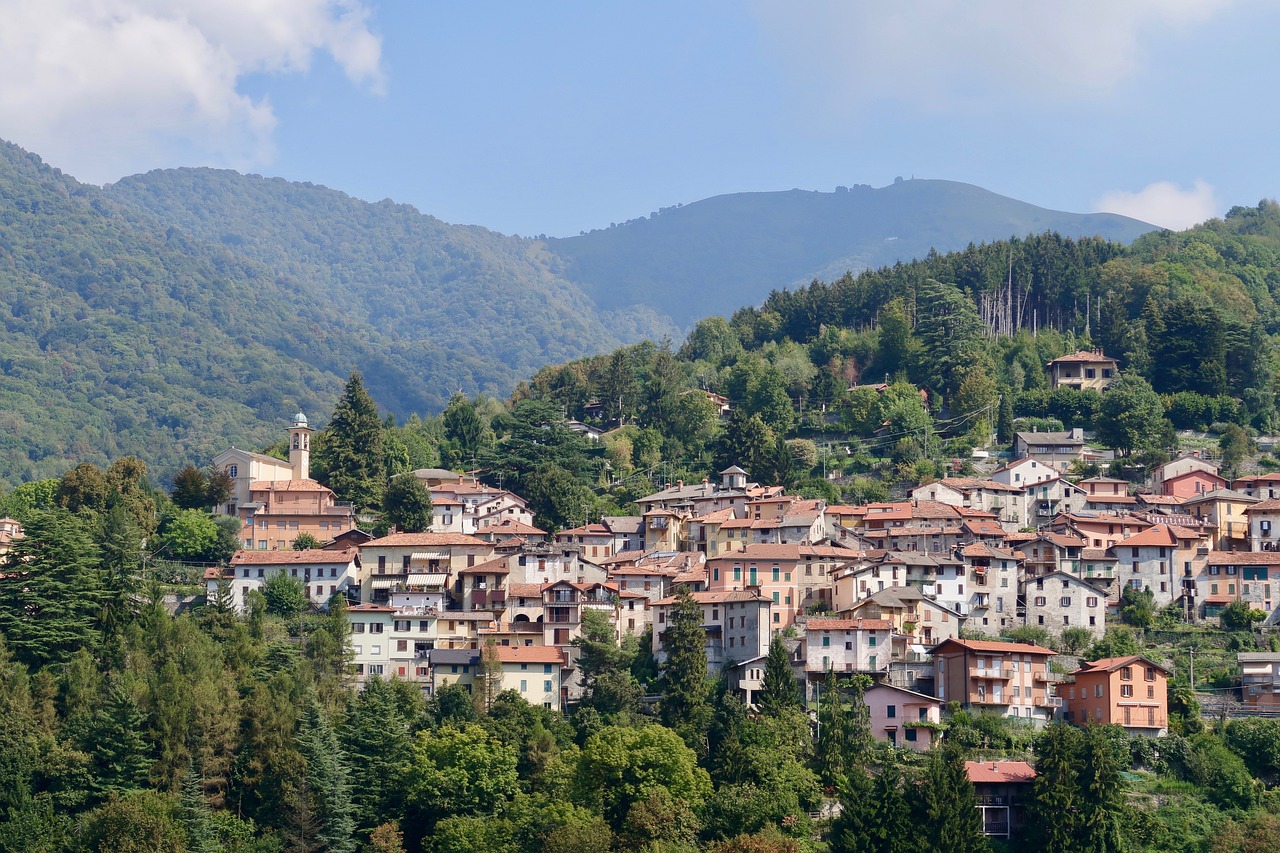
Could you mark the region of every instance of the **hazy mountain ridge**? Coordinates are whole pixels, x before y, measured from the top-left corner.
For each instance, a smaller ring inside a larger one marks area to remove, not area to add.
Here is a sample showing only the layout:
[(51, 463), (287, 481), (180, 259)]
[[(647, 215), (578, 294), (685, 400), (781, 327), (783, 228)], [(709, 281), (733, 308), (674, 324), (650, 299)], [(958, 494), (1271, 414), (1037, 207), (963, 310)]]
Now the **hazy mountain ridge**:
[(936, 180), (906, 180), (878, 189), (863, 185), (831, 192), (795, 191), (725, 195), (663, 210), (657, 215), (569, 238), (547, 240), (550, 248), (565, 259), (565, 276), (578, 283), (604, 308), (642, 302), (665, 312), (685, 327), (708, 314), (727, 314), (744, 305), (759, 303), (774, 289), (884, 266), (938, 252), (959, 250), (971, 243), (1053, 231), (1069, 236), (1098, 236), (1126, 243), (1156, 227), (1114, 214), (1073, 214), (1045, 209), (962, 183)]

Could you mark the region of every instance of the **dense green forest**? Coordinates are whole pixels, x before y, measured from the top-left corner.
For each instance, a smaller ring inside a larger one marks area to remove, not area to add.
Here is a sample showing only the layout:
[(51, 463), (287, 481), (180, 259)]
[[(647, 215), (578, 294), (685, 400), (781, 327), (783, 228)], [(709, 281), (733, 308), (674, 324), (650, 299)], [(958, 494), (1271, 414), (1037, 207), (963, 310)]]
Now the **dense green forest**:
[[(58, 474), (77, 463), (137, 454), (168, 475), (189, 461), (204, 461), (231, 443), (254, 447), (271, 441), (291, 413), (301, 409), (322, 421), (349, 371), (362, 368), (382, 405), (400, 417), (439, 410), (456, 390), (503, 392), (549, 359), (571, 358), (654, 333), (642, 314), (621, 323), (598, 315), (585, 295), (561, 278), (523, 241), (478, 229), (451, 226), (389, 202), (372, 206), (323, 188), (201, 170), (148, 175), (105, 190), (79, 183), (15, 146), (0, 143), (0, 477), (7, 486)], [(203, 218), (182, 217), (173, 198), (180, 188)]]
[(1068, 236), (1097, 236), (1127, 244), (1153, 226), (1112, 214), (1072, 214), (1038, 208), (964, 183), (934, 180), (901, 180), (880, 189), (862, 185), (825, 192), (801, 191), (731, 194), (662, 209), (650, 215), (573, 237), (548, 240), (549, 248), (566, 261), (565, 275), (583, 286), (599, 305), (610, 308), (643, 305), (658, 308), (685, 327), (710, 314), (729, 314), (741, 305), (759, 303), (771, 289), (816, 277), (826, 279), (924, 256), (931, 250), (945, 252), (962, 249), (968, 243), (1050, 231)]
[[(1135, 476), (1178, 449), (1176, 430), (1214, 431), (1222, 438), (1229, 464), (1240, 462), (1253, 437), (1276, 428), (1276, 336), (1280, 331), (1280, 207), (1268, 200), (1185, 232), (1148, 233), (1130, 247), (1094, 238), (1071, 240), (1052, 234), (978, 245), (795, 290), (773, 292), (761, 305), (701, 321), (678, 349), (648, 344), (541, 370), (515, 396), (550, 402), (571, 416), (623, 427), (603, 439), (616, 474), (667, 462), (671, 478), (697, 479), (718, 465), (740, 463), (763, 481), (786, 483), (828, 498), (855, 500), (884, 495), (886, 484), (912, 485), (941, 474), (947, 462), (966, 460), (974, 446), (1009, 443), (1015, 428), (1087, 427), (1120, 458), (1115, 472)], [(1050, 389), (1046, 363), (1080, 349), (1100, 349), (1119, 360), (1122, 381), (1108, 392)], [(699, 417), (698, 390), (722, 394), (733, 408), (729, 417), (711, 429)], [(834, 484), (816, 473), (833, 467), (849, 476)], [(868, 386), (891, 383), (884, 392)]]

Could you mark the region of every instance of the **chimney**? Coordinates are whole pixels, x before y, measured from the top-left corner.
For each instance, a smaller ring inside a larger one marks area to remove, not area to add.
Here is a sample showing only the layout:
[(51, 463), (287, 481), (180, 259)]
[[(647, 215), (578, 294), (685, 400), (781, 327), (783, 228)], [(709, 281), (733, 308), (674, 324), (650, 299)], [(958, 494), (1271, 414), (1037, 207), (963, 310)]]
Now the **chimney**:
[(684, 480), (677, 480), (677, 488), (683, 488), (684, 484)]

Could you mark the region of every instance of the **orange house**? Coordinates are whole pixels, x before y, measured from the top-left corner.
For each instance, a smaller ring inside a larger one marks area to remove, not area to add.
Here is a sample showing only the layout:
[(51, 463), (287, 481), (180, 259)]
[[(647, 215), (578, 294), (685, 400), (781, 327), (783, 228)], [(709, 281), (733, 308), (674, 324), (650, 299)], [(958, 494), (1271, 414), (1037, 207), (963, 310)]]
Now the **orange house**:
[(1011, 717), (1020, 717), (1041, 726), (1052, 720), (1062, 703), (1053, 687), (1064, 677), (1049, 670), (1049, 659), (1055, 654), (1054, 650), (1031, 644), (1005, 642), (947, 639), (931, 650), (935, 663), (935, 684), (937, 697), (944, 702), (958, 702), (964, 708), (973, 707)]
[(1154, 737), (1166, 736), (1168, 732), (1167, 707), (1167, 681), (1170, 671), (1140, 654), (1125, 657), (1107, 658), (1087, 663), (1072, 674), (1075, 681), (1065, 687), (1069, 718), (1075, 725), (1112, 724), (1121, 726), (1131, 733)]

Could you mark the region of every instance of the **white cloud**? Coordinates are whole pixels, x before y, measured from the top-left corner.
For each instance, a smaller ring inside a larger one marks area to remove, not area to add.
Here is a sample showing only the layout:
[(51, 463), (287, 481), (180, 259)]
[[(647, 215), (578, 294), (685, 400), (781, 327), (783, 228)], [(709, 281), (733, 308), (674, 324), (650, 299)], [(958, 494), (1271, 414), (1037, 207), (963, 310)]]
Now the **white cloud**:
[(1182, 230), (1220, 215), (1221, 205), (1212, 186), (1198, 179), (1190, 189), (1184, 189), (1171, 182), (1159, 182), (1153, 183), (1136, 192), (1118, 190), (1107, 192), (1094, 203), (1095, 211), (1121, 214), (1174, 230)]
[(368, 13), (360, 0), (0, 0), (0, 136), (28, 148), (81, 180), (100, 183), (161, 165), (206, 164), (248, 168), (271, 160), (276, 119), (269, 101), (244, 95), (238, 88), (245, 75), (306, 72), (316, 53), (329, 53), (352, 81), (379, 93), (384, 85), (380, 40), (367, 26)]
[(848, 108), (874, 100), (906, 101), (931, 110), (959, 110), (981, 103), (999, 110), (992, 96), (1089, 97), (1105, 92), (1144, 66), (1146, 38), (1162, 28), (1190, 32), (1236, 0), (1077, 0), (1046, 3), (1021, 0), (896, 0), (886, 3), (821, 0), (799, 4), (785, 0), (751, 0), (764, 43), (796, 79), (797, 88), (811, 96), (816, 92)]

